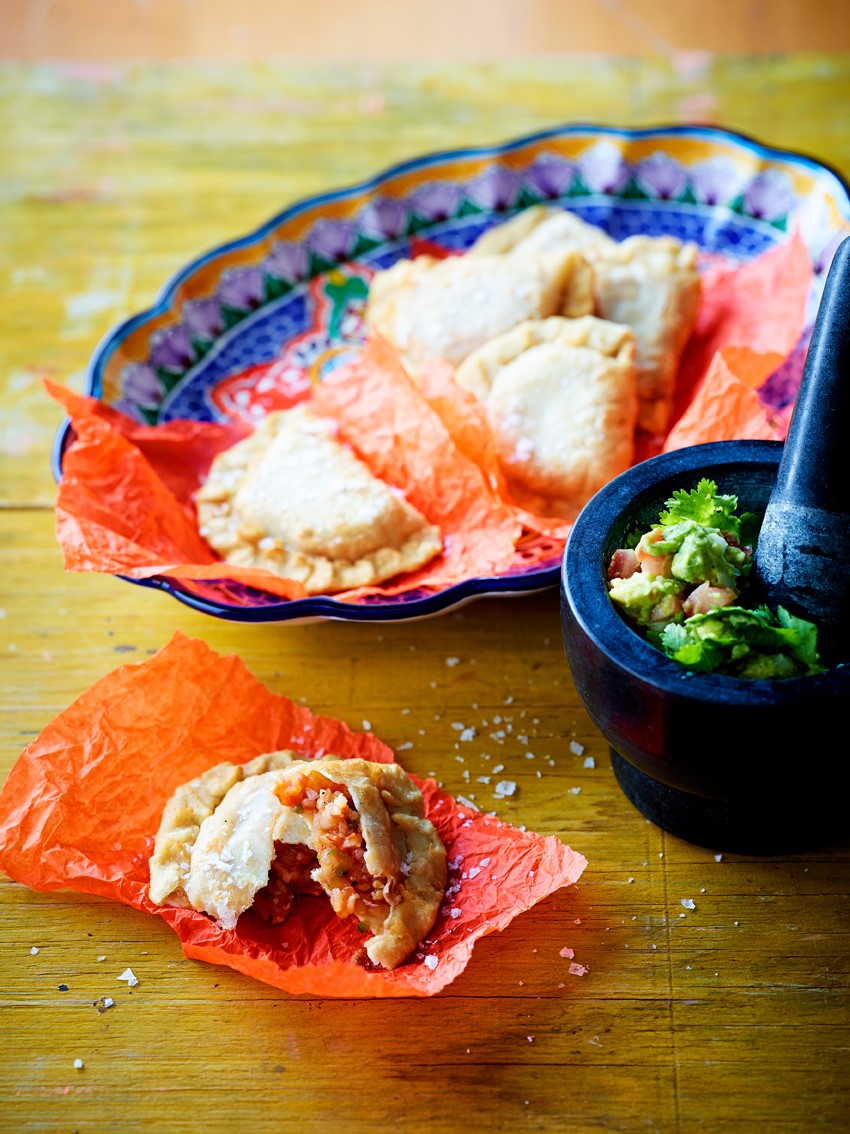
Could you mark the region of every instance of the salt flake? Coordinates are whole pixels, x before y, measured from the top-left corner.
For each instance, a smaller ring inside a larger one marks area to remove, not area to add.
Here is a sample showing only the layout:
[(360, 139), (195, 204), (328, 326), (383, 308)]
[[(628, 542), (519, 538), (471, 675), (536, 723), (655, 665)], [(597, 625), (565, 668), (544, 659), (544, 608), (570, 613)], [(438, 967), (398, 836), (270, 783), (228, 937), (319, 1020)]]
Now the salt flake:
[(583, 745), (578, 742), (573, 740), (570, 743), (569, 747), (572, 752), (577, 755), (582, 755), (585, 749)]
[(139, 983), (131, 968), (128, 967), (117, 979), (127, 981), (129, 987), (134, 987)]
[(560, 950), (559, 954), (562, 958), (569, 959), (573, 959), (575, 955), (574, 950), (568, 947), (565, 947)]
[(75, 1058), (73, 1064), (76, 1069), (82, 1069), (84, 1065), (83, 1060), (79, 1058)]
[(588, 968), (580, 963), (574, 962), (569, 965), (568, 972), (572, 975), (581, 976), (585, 975), (588, 970)]
[(691, 910), (695, 909), (695, 904), (693, 900), (689, 898), (681, 899), (681, 905), (685, 908)]
[(433, 954), (428, 954), (424, 959), (424, 963), (427, 968), (432, 971), (437, 967), (438, 961), (438, 957)]

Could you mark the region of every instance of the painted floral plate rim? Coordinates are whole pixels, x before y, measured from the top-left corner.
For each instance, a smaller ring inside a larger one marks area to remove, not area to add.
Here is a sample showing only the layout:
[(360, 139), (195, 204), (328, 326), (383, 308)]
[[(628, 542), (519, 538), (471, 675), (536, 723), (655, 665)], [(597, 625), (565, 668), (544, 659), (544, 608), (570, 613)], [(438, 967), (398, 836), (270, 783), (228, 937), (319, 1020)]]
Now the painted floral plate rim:
[[(212, 248), (189, 261), (164, 284), (152, 305), (111, 328), (91, 354), (84, 392), (149, 425), (179, 417), (216, 421), (234, 415), (252, 420), (290, 398), (295, 400), (363, 341), (362, 315), (370, 272), (421, 251), (463, 252), (486, 228), (531, 205), (545, 202), (571, 209), (620, 239), (635, 232), (668, 233), (696, 241), (703, 248), (746, 260), (788, 238), (792, 221), (805, 239), (816, 273), (809, 309), (812, 320), (833, 252), (850, 230), (850, 190), (841, 176), (822, 161), (719, 127), (678, 124), (628, 128), (574, 122), (491, 145), (438, 151), (398, 163), (357, 184), (298, 200), (244, 236)], [(194, 609), (235, 622), (317, 621), (391, 621), (430, 617), (483, 597), (515, 597), (558, 586), (561, 554), (552, 562), (495, 576), (469, 578), (442, 590), (421, 589), (354, 602), (321, 595), (287, 601), (246, 588), (228, 588), (224, 598), (214, 588), (157, 576), (126, 581), (161, 590)], [(51, 456), (54, 478), (61, 480), (63, 456), (74, 434), (67, 418), (57, 431)], [(264, 387), (251, 370), (276, 376)]]

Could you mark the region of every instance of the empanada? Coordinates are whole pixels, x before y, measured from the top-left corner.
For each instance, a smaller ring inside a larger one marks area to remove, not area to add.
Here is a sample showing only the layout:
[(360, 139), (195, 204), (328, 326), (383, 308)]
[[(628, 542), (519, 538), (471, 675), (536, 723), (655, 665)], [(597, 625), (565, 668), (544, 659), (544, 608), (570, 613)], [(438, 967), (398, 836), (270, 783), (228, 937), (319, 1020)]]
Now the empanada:
[(590, 260), (609, 251), (616, 243), (604, 230), (583, 220), (573, 212), (545, 205), (536, 205), (523, 210), (510, 219), (489, 229), (480, 236), (469, 250), (469, 255), (485, 255), (517, 251), (538, 253), (561, 248), (576, 249)]
[(301, 582), (309, 594), (329, 593), (349, 588), (376, 584), (424, 565), (442, 550), (441, 532), (397, 491), (376, 477), (356, 455), (333, 435), (331, 425), (302, 405), (269, 414), (248, 437), (217, 456), (195, 498), (201, 535), (229, 562), (266, 569)]
[(422, 793), (400, 766), (356, 759), (340, 760), (325, 758), (290, 767), (281, 774), (277, 794), (287, 807), (299, 808), (309, 818), (319, 867), (312, 874), (329, 896), (334, 910), (340, 917), (354, 915), (374, 936), (364, 944), (369, 960), (390, 970), (404, 960), (433, 926), (445, 889), (447, 877), (446, 851), (433, 824), (425, 817)]
[(204, 806), (193, 809), (193, 817), (208, 810), (200, 825), (189, 824), (191, 840), (181, 839), (180, 887), (167, 893), (172, 878), (155, 878), (162, 866), (162, 850), (176, 842), (173, 819), (188, 794), (197, 794), (197, 780), (178, 791), (166, 807), (151, 864), (151, 900), (189, 906), (212, 917), (225, 928), (233, 929), (242, 913), (250, 909), (273, 923), (284, 920), (297, 894), (327, 895), (338, 917), (355, 916), (369, 937), (364, 944), (369, 960), (391, 970), (406, 958), (432, 928), (447, 884), (446, 851), (433, 824), (425, 817), (422, 793), (400, 766), (353, 759), (292, 760), (292, 753), (277, 753), (263, 758), (272, 765), (268, 769), (255, 760), (256, 773), (237, 778), (209, 811), (207, 796), (218, 797), (218, 788), (233, 777), (233, 765), (221, 765), (205, 775)]
[(471, 248), (469, 255), (484, 256), (499, 252), (513, 256), (539, 255), (542, 251), (576, 251), (583, 255), (593, 272), (594, 314), (604, 319), (631, 326), (635, 332), (639, 427), (650, 432), (664, 432), (669, 422), (677, 373), (683, 349), (694, 328), (701, 290), (696, 245), (667, 236), (654, 237), (635, 235), (618, 243), (601, 230), (568, 211), (542, 205), (529, 208), (503, 224), (486, 231)]
[(693, 243), (684, 244), (671, 237), (633, 236), (616, 245), (613, 250), (594, 261), (596, 311), (604, 318), (630, 325), (635, 331), (638, 404), (638, 426), (651, 433), (663, 432), (669, 424), (677, 374), (682, 353), (695, 325), (701, 290), (700, 277), (697, 268), (697, 248)]
[(165, 806), (150, 862), (149, 897), (155, 904), (182, 907), (190, 906), (184, 887), (188, 877), (191, 852), (203, 821), (213, 814), (232, 787), (245, 779), (254, 779), (265, 772), (281, 769), (302, 758), (286, 750), (259, 756), (243, 764), (224, 762), (214, 766), (198, 777), (178, 787)]
[(395, 346), (413, 374), (426, 358), (442, 358), (456, 365), (486, 342), (524, 320), (558, 314), (577, 316), (592, 312), (591, 274), (581, 254), (562, 249), (514, 259), (501, 256), (451, 257), (442, 261), (426, 255), (403, 261), (375, 274), (371, 282), (366, 315), (368, 325)]
[(634, 363), (635, 343), (632, 328), (588, 316), (573, 320), (556, 317), (524, 323), (480, 348), (456, 370), (457, 381), (473, 391), (484, 403), (494, 435), (499, 459), (516, 501), (531, 509), (572, 519), (595, 491), (630, 466), (633, 458), (637, 402)]
[[(283, 771), (278, 769), (242, 779), (227, 792), (214, 811), (201, 825), (191, 851), (189, 869), (184, 888), (190, 906), (213, 917), (224, 928), (233, 929), (241, 913), (255, 904), (258, 893), (265, 904), (257, 911), (273, 922), (282, 921), (288, 912), (294, 895), (301, 892), (321, 893), (315, 884), (304, 889), (315, 861), (309, 823), (300, 813), (284, 807), (275, 793)], [(272, 869), (279, 859), (279, 870)]]

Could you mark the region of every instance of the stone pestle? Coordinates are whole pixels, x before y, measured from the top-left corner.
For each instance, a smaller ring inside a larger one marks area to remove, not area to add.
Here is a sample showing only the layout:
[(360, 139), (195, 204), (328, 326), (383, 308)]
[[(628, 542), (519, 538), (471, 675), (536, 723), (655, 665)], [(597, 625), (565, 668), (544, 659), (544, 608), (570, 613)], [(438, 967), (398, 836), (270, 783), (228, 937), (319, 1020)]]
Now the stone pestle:
[(850, 660), (850, 237), (845, 238), (836, 251), (823, 292), (774, 487), (766, 509), (755, 552), (752, 578), (753, 592), (773, 608), (779, 605), (818, 624), (821, 659), (827, 665)]

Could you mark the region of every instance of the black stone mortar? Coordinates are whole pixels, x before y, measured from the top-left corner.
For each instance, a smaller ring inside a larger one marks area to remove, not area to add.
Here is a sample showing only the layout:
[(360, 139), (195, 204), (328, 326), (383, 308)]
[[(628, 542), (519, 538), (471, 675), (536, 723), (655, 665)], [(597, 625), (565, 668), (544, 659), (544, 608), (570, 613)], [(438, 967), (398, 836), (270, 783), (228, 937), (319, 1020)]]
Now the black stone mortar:
[[(577, 518), (566, 545), (561, 572), (561, 617), (565, 652), (581, 702), (610, 745), (613, 771), (624, 793), (643, 815), (671, 833), (701, 846), (744, 853), (776, 854), (824, 847), (850, 834), (850, 808), (845, 793), (850, 703), (850, 465), (850, 237), (838, 249), (826, 283), (786, 441), (725, 441), (687, 447), (646, 460), (613, 480), (590, 500)], [(749, 583), (751, 600), (782, 606), (818, 624), (821, 660), (830, 667), (825, 673), (780, 680), (756, 680), (690, 672), (645, 641), (616, 610), (607, 592), (607, 561), (635, 527), (650, 528), (675, 489), (692, 489), (703, 476), (716, 482), (720, 493), (738, 496), (738, 510), (764, 515)]]

